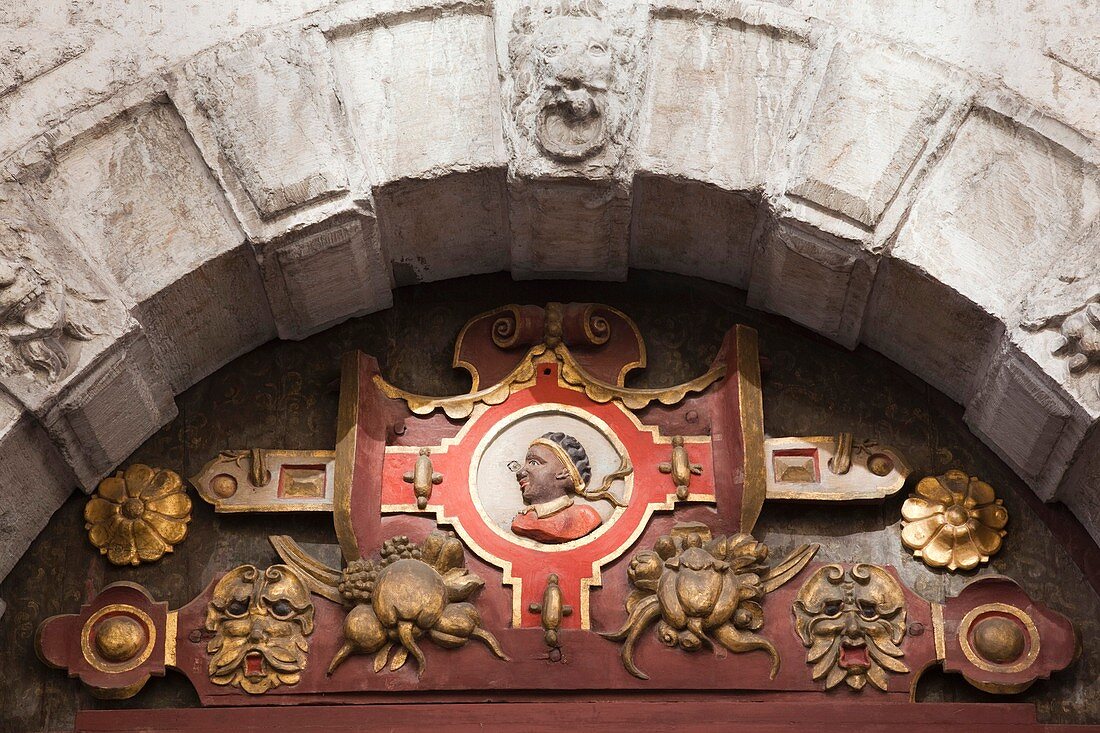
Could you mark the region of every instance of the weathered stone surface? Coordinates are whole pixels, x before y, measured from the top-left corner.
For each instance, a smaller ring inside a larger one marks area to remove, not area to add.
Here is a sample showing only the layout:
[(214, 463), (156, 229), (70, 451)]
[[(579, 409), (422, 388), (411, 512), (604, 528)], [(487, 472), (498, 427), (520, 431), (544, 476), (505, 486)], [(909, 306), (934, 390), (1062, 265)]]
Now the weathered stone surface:
[(529, 4), (519, 2), (513, 11), (507, 43), (509, 73), (504, 77), (505, 127), (513, 154), (513, 170), (518, 177), (577, 176), (597, 178), (615, 174), (619, 170), (632, 123), (638, 83), (638, 57), (642, 52), (643, 23), (637, 11), (643, 6), (603, 2), (565, 3), (555, 0), (542, 0)]
[(55, 221), (63, 225), (96, 261), (100, 261), (137, 303), (143, 301), (208, 260), (241, 244), (243, 237), (177, 113), (169, 104), (155, 103), (124, 112), (108, 125), (94, 128), (65, 143), (58, 153), (55, 170), (35, 192), (44, 198)]
[(932, 64), (912, 54), (884, 47), (859, 46), (840, 43), (831, 56), (823, 82), (797, 144), (805, 151), (796, 166), (789, 192), (871, 227), (875, 225), (927, 143), (934, 121), (945, 112), (949, 99), (944, 90), (947, 76)]
[(73, 491), (75, 479), (41, 428), (33, 418), (23, 412), (15, 402), (6, 395), (0, 394), (0, 455), (4, 456), (0, 464), (0, 578), (6, 576), (30, 543), (46, 525), (55, 510)]
[(965, 417), (972, 430), (986, 441), (1017, 473), (1031, 484), (1042, 499), (1051, 500), (1090, 423), (1094, 418), (1074, 402), (1059, 383), (1016, 347), (1009, 342), (995, 357), (984, 382), (969, 405)]
[(473, 173), (458, 173), (436, 179), (403, 181), (383, 187), (376, 192), (376, 208), (383, 251), (390, 260), (394, 281), (398, 286), (507, 269), (509, 260), (509, 243), (507, 213), (505, 202), (505, 171), (487, 170)]
[(733, 18), (716, 18), (685, 8), (657, 9), (652, 24), (647, 85), (639, 112), (637, 154), (637, 168), (642, 171), (694, 179), (730, 190), (752, 190), (762, 188), (772, 167), (774, 154), (785, 143), (786, 127), (795, 90), (804, 73), (811, 50), (808, 26), (784, 28)]
[(944, 159), (928, 177), (891, 254), (918, 267), (995, 316), (1009, 316), (1016, 301), (1034, 285), (1052, 260), (1059, 258), (1100, 211), (1096, 179), (1086, 171), (1085, 163), (1065, 149), (993, 111), (977, 108), (967, 117)]
[(227, 362), (276, 336), (276, 330), (259, 269), (250, 246), (243, 244), (205, 262), (136, 307), (133, 315), (141, 323), (159, 367), (176, 394)]
[(752, 240), (759, 216), (758, 204), (745, 195), (724, 191), (712, 185), (640, 174), (635, 180), (633, 187), (633, 215), (630, 245), (630, 265), (634, 268), (653, 269), (684, 274), (701, 274), (708, 279), (747, 289), (753, 255)]
[(783, 315), (850, 348), (854, 348), (859, 340), (865, 306), (870, 293), (877, 265), (877, 257), (864, 249), (859, 241), (833, 236), (786, 216), (765, 228), (754, 258), (748, 301), (752, 306)]
[(0, 188), (0, 383), (30, 411), (40, 415), (85, 368), (113, 346), (114, 340), (135, 327), (116, 285), (74, 243), (63, 236), (15, 183)]
[(516, 279), (559, 277), (590, 279), (622, 280), (626, 278), (630, 212), (629, 193), (614, 179), (596, 182), (558, 179), (533, 181), (514, 181), (510, 198), (512, 238), (511, 270)]
[(204, 53), (186, 65), (184, 74), (185, 94), (192, 98), (199, 114), (197, 134), (210, 137), (216, 148), (223, 173), (235, 177), (259, 216), (266, 219), (350, 190), (347, 163), (354, 160), (354, 148), (335, 88), (326, 41), (319, 31), (299, 32), (295, 30), (246, 37)]
[(177, 414), (172, 391), (160, 373), (147, 339), (135, 325), (134, 329), (121, 337), (76, 379), (71, 380), (52, 403), (40, 415), (41, 421), (85, 490), (91, 491), (99, 481), (162, 425)]
[(976, 390), (1004, 333), (1002, 323), (930, 275), (900, 260), (884, 257), (879, 263), (874, 285), (865, 312), (862, 336), (863, 342), (911, 370), (958, 402), (967, 403)]
[(373, 184), (379, 185), (407, 178), (430, 177), (458, 171), (507, 166), (502, 129), (498, 78), (491, 19), (476, 8), (450, 15), (415, 13), (335, 30), (330, 33), (338, 78), (359, 145), (368, 160)]
[(364, 215), (351, 214), (340, 219), (300, 232), (296, 232), (263, 246), (263, 277), (281, 338), (302, 338), (354, 315), (360, 315), (389, 307), (392, 303), (390, 268), (380, 249), (376, 219)]

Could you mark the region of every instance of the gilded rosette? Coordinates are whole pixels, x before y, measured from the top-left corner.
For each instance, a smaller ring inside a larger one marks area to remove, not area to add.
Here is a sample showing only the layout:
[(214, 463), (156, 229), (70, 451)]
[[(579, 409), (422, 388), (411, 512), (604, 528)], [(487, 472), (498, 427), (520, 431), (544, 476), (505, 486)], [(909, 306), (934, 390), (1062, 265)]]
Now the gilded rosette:
[(989, 484), (958, 470), (950, 470), (940, 477), (924, 477), (902, 507), (903, 522), (902, 542), (930, 567), (945, 567), (951, 571), (972, 569), (985, 562), (1000, 549), (1008, 518), (1007, 512)]
[(85, 508), (84, 515), (90, 541), (115, 565), (136, 565), (157, 560), (186, 538), (191, 509), (191, 503), (179, 475), (169, 470), (134, 464), (127, 469), (103, 480)]

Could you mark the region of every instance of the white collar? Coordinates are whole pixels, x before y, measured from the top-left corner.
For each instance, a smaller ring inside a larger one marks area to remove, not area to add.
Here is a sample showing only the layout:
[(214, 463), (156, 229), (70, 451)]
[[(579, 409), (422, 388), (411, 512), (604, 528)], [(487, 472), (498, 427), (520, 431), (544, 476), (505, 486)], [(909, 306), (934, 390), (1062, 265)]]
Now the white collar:
[(538, 519), (543, 519), (560, 512), (574, 504), (574, 498), (567, 494), (550, 501), (532, 505), (522, 510), (520, 513), (525, 514), (534, 511)]

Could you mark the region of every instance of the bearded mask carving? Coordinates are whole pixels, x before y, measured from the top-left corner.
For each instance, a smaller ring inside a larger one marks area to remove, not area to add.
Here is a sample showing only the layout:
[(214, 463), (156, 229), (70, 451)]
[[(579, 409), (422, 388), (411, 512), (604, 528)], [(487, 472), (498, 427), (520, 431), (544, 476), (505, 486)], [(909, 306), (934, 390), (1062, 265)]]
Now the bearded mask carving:
[(232, 685), (252, 694), (262, 694), (275, 687), (296, 684), (307, 662), (308, 640), (314, 625), (314, 609), (308, 589), (291, 568), (284, 565), (274, 565), (263, 571), (249, 565), (232, 569), (217, 584), (208, 607), (206, 629), (216, 633), (206, 648), (211, 655), (208, 669), (212, 682), (221, 685)]
[(602, 152), (613, 140), (620, 139), (625, 116), (622, 109), (624, 69), (633, 60), (628, 25), (610, 16), (601, 0), (549, 0), (531, 7), (519, 8), (513, 20), (513, 33), (509, 52), (515, 86), (512, 109), (520, 134), (532, 141), (544, 155), (557, 160), (569, 162), (584, 160)]
[(904, 593), (895, 578), (880, 567), (860, 563), (847, 570), (835, 564), (818, 569), (801, 588), (793, 605), (797, 633), (808, 649), (807, 662), (813, 664), (812, 676), (816, 681), (825, 678), (825, 689), (831, 689), (844, 680), (853, 689), (861, 689), (869, 681), (884, 692), (887, 688), (887, 670), (906, 674), (910, 669), (899, 659), (905, 654), (899, 646), (906, 632), (906, 609)]

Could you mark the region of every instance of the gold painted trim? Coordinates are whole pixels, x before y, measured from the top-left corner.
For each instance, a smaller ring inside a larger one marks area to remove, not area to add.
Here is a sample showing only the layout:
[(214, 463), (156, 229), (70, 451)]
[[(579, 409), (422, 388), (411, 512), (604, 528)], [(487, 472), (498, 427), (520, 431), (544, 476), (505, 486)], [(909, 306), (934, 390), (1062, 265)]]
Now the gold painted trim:
[[(291, 460), (302, 461), (314, 458), (324, 466), (327, 493), (331, 494), (328, 499), (305, 501), (289, 499), (284, 501), (266, 504), (256, 503), (232, 503), (230, 499), (221, 498), (209, 491), (209, 479), (218, 474), (214, 465), (226, 459), (220, 457), (213, 459), (203, 466), (198, 473), (188, 479), (202, 499), (213, 506), (215, 511), (220, 514), (228, 514), (258, 512), (270, 513), (305, 512), (332, 512), (333, 508), (335, 450), (322, 450), (264, 449), (266, 456), (281, 469)], [(271, 489), (277, 493), (278, 488), (277, 483)], [(208, 477), (206, 482), (200, 481), (204, 476)], [(270, 479), (277, 482), (277, 478)]]
[[(508, 304), (497, 308), (477, 314), (468, 320), (463, 326), (459, 333), (453, 350), (452, 367), (465, 369), (471, 376), (471, 393), (478, 391), (480, 383), (480, 374), (474, 365), (459, 358), (464, 340), (471, 325), (481, 319), (489, 316), (510, 312), (517, 325), (516, 337), (519, 332), (520, 308), (519, 304)], [(492, 324), (490, 324), (490, 339), (492, 328)]]
[[(895, 465), (894, 471), (899, 475), (893, 484), (882, 484), (883, 488), (877, 489), (872, 493), (859, 490), (848, 492), (804, 491), (792, 488), (786, 489), (777, 488), (780, 483), (774, 476), (773, 460), (774, 452), (788, 446), (793, 447), (803, 447), (807, 443), (817, 446), (835, 446), (836, 436), (788, 436), (779, 438), (764, 438), (765, 477), (771, 476), (772, 487), (766, 489), (766, 498), (771, 500), (794, 501), (862, 501), (884, 499), (897, 493), (904, 485), (911, 470), (903, 456), (894, 448), (880, 443), (877, 450), (890, 456)], [(824, 485), (824, 471), (821, 481), (809, 485)], [(874, 476), (878, 479), (885, 479), (885, 476)], [(828, 470), (827, 462), (822, 466)]]
[[(81, 631), (81, 648), (83, 656), (86, 662), (98, 671), (115, 674), (127, 672), (137, 668), (149, 658), (155, 646), (157, 637), (156, 628), (150, 616), (143, 611), (129, 604), (109, 604), (96, 611), (85, 623)], [(93, 643), (91, 639), (91, 632), (96, 622), (105, 615), (113, 612), (119, 612), (138, 618), (145, 626), (148, 636), (146, 645), (139, 654), (127, 661), (116, 664), (102, 662), (93, 649)]]
[(943, 662), (946, 658), (946, 636), (944, 624), (944, 605), (934, 602), (930, 604), (936, 655), (938, 660)]
[(178, 623), (178, 611), (170, 611), (167, 615), (166, 621), (165, 642), (165, 666), (176, 666), (176, 639)]
[[(996, 602), (981, 605), (972, 609), (965, 615), (960, 623), (958, 634), (958, 640), (964, 655), (971, 664), (984, 671), (1003, 674), (1011, 674), (1023, 671), (1032, 665), (1038, 657), (1040, 646), (1040, 637), (1034, 621), (1023, 611), (1013, 606)], [(986, 660), (973, 649), (968, 638), (970, 627), (977, 616), (988, 612), (1002, 612), (1017, 618), (1026, 628), (1030, 637), (1030, 648), (1025, 658), (1011, 665), (999, 665)]]
[[(447, 416), (456, 419), (468, 417), (477, 403), (494, 405), (502, 403), (513, 393), (534, 385), (537, 365), (552, 358), (560, 364), (559, 379), (569, 386), (581, 389), (592, 401), (599, 403), (618, 401), (631, 409), (642, 409), (654, 401), (667, 405), (679, 403), (688, 393), (701, 392), (725, 376), (725, 365), (718, 365), (699, 377), (682, 384), (662, 388), (634, 389), (604, 382), (589, 374), (575, 359), (565, 345), (559, 345), (548, 351), (546, 345), (538, 345), (531, 348), (520, 363), (497, 384), (467, 394), (443, 397), (436, 397), (414, 394), (393, 385), (380, 375), (374, 377), (375, 384), (389, 398), (404, 400), (414, 414), (425, 415), (441, 408)], [(759, 370), (757, 365), (757, 386), (759, 383)], [(762, 416), (761, 412), (761, 440), (762, 436)]]
[(738, 395), (743, 444), (744, 466), (744, 484), (742, 496), (740, 523), (740, 532), (751, 533), (760, 513), (766, 496), (767, 486), (761, 382), (757, 331), (742, 325), (736, 325)]
[(360, 357), (358, 352), (349, 352), (342, 357), (340, 392), (337, 425), (337, 441), (335, 455), (333, 509), (335, 530), (345, 563), (360, 559), (360, 554), (351, 520), (351, 499), (356, 455), (358, 427), (358, 415), (360, 403), (359, 368)]
[[(522, 627), (524, 609), (522, 605), (522, 579), (512, 576), (511, 562), (490, 553), (474, 540), (458, 518), (446, 516), (442, 506), (429, 503), (423, 511), (414, 504), (382, 504), (381, 509), (382, 514), (405, 513), (427, 514), (434, 517), (437, 525), (449, 525), (476, 556), (502, 570), (502, 584), (512, 587), (512, 625), (516, 628)], [(674, 489), (665, 494), (665, 501), (661, 503), (647, 503), (643, 509), (643, 515), (632, 533), (620, 544), (603, 557), (593, 561), (591, 577), (581, 579), (580, 621), (582, 629), (591, 629), (589, 588), (602, 586), (601, 568), (621, 556), (640, 536), (648, 526), (652, 515), (657, 511), (673, 511), (677, 503), (716, 503), (714, 494), (689, 494), (685, 500), (678, 500)], [(658, 426), (643, 424), (633, 412), (619, 403), (613, 403), (630, 421), (639, 432), (648, 433), (655, 444), (671, 444), (672, 436), (662, 436)], [(444, 439), (438, 448), (432, 447), (433, 451), (444, 452), (450, 447), (463, 441), (475, 422), (488, 411), (488, 407), (480, 405), (456, 436)], [(512, 419), (520, 412), (545, 410), (556, 404), (558, 408), (581, 409), (555, 403), (539, 403), (513, 413), (504, 419)], [(387, 446), (387, 452), (400, 453), (417, 453), (419, 446)], [(491, 532), (499, 529), (485, 517), (475, 493), (471, 499)], [(710, 436), (685, 436), (685, 443), (703, 444), (712, 442)], [(612, 443), (626, 453), (616, 434)], [(633, 488), (633, 475), (627, 477), (629, 493)], [(605, 526), (610, 526), (615, 517), (614, 512)], [(615, 512), (622, 512), (623, 508), (616, 508)]]

